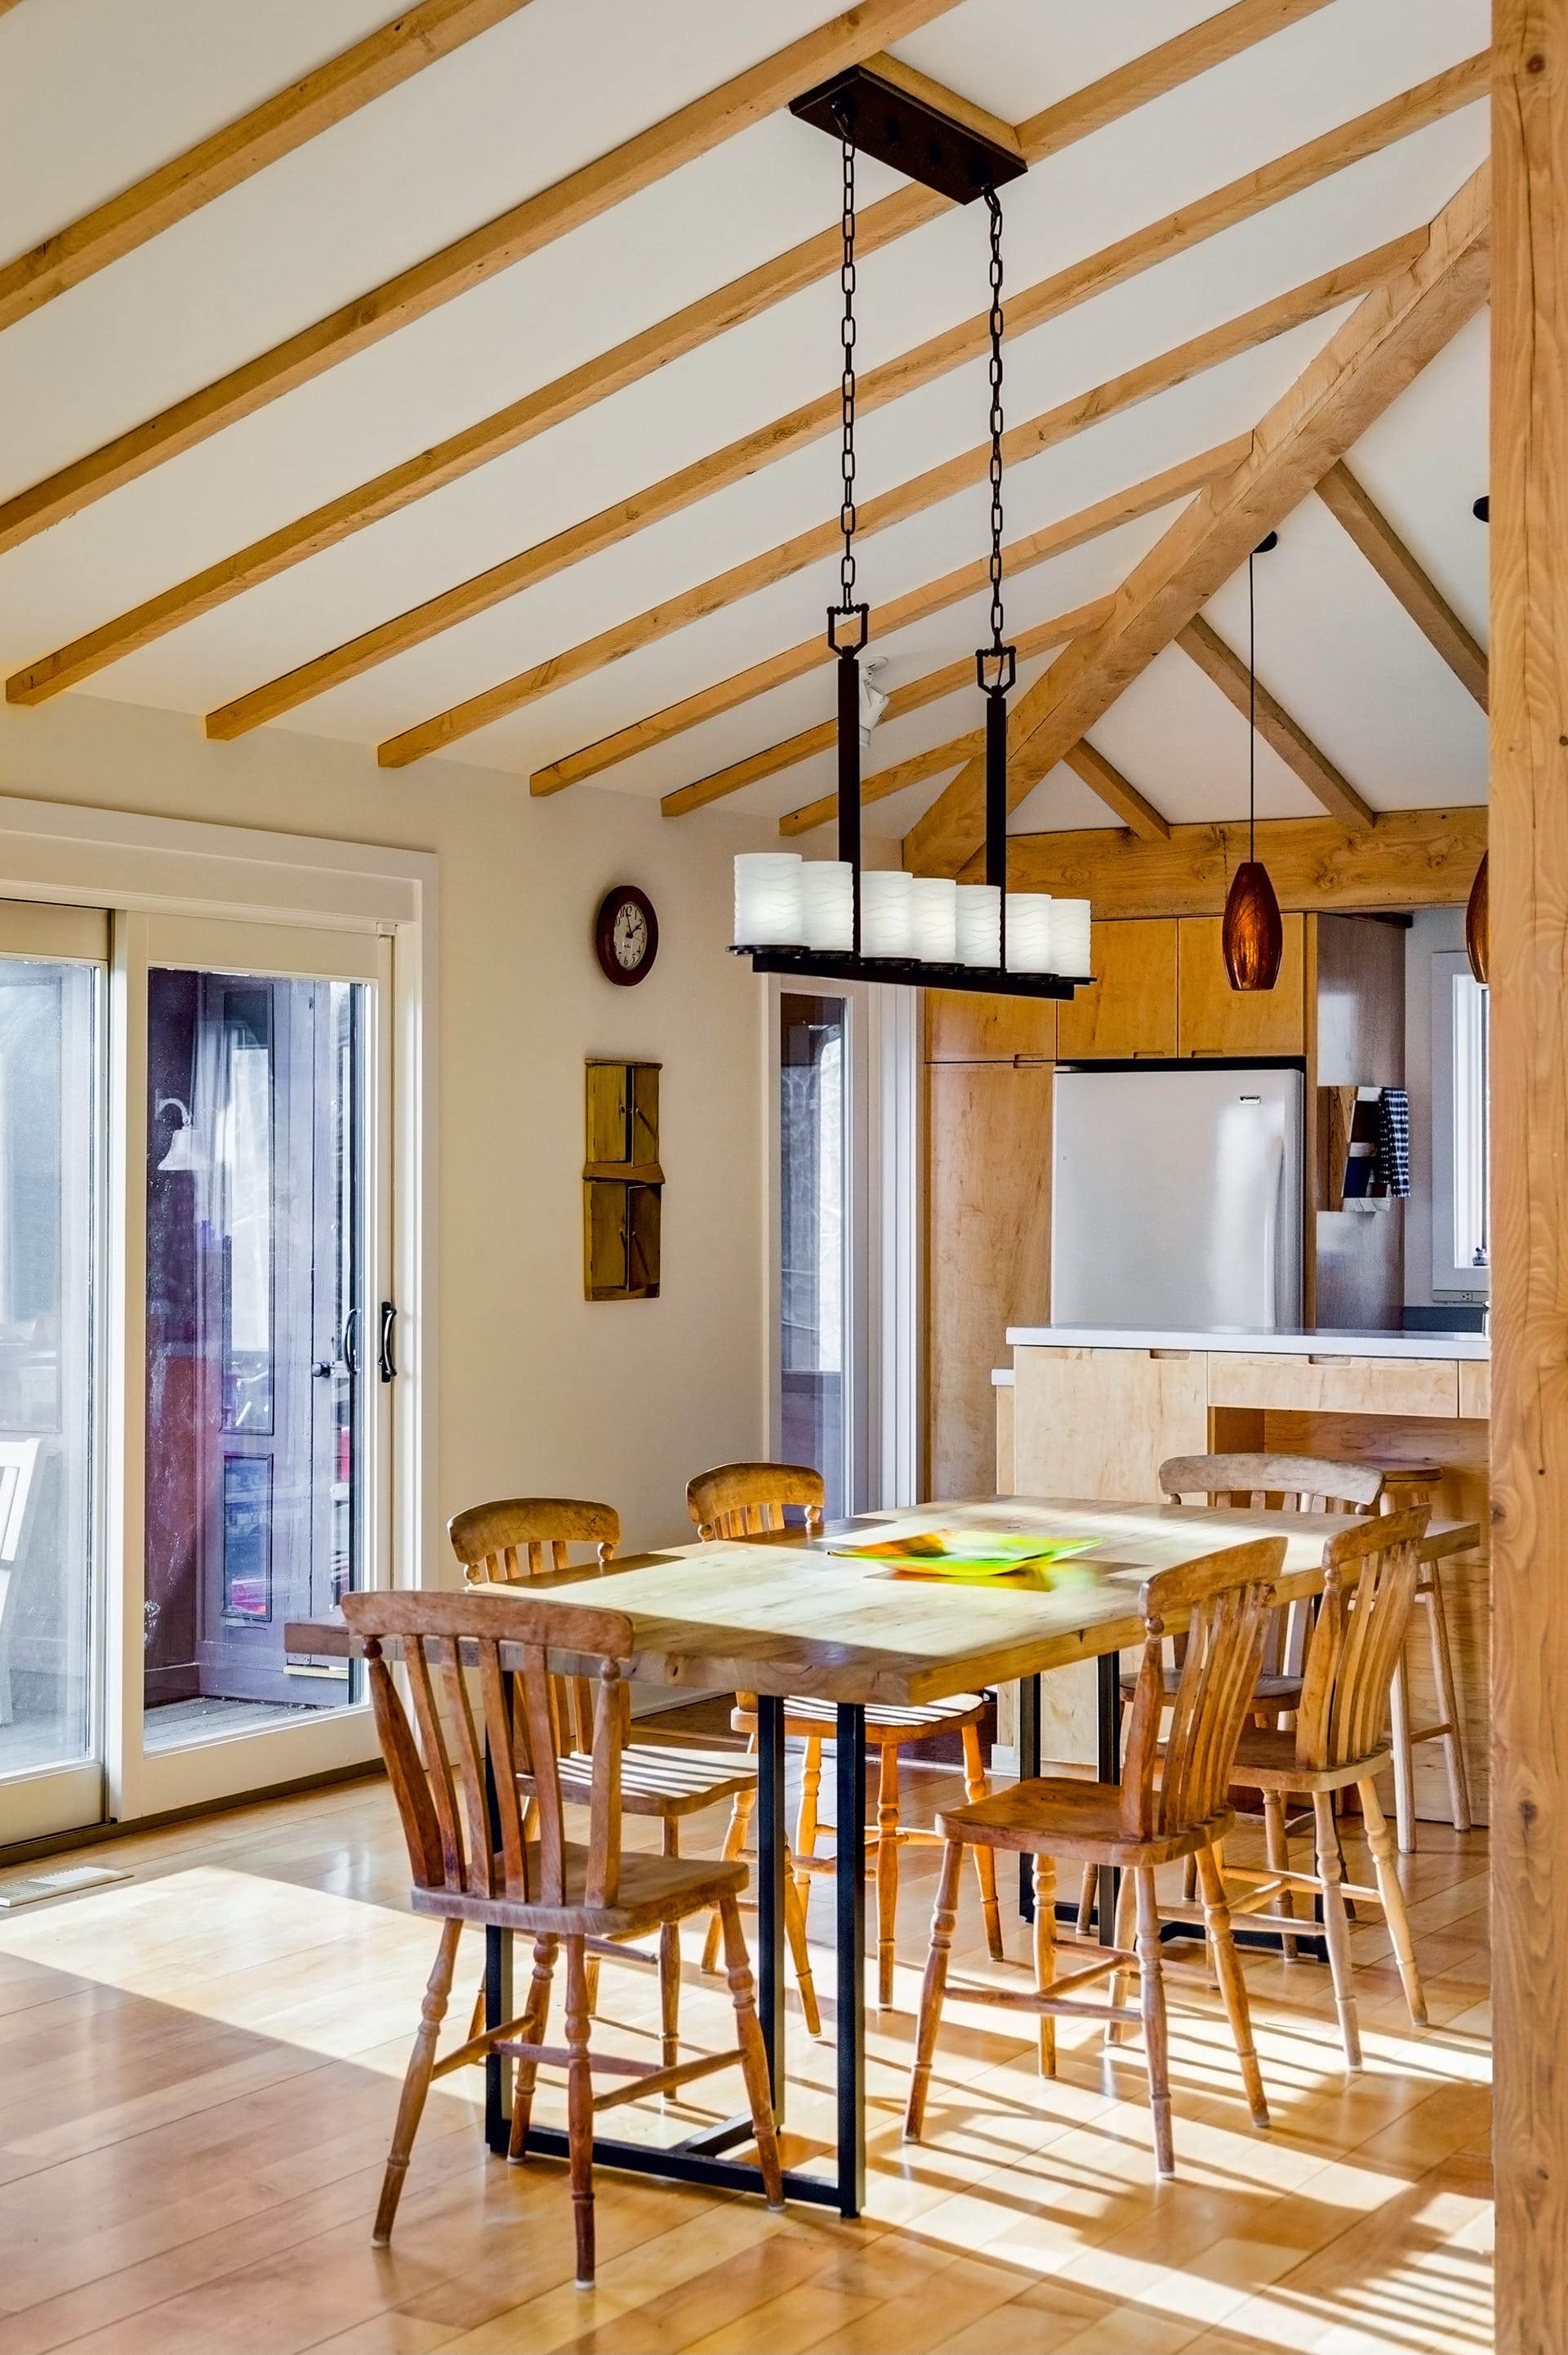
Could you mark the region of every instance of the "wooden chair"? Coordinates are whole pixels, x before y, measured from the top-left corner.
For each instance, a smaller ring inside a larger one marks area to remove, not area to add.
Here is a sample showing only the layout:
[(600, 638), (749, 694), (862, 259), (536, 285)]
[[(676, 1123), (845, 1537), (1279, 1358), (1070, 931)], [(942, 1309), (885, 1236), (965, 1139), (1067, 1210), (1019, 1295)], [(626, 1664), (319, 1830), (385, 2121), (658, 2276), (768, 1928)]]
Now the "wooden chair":
[[(1437, 1715), (1433, 1723), (1411, 1726), (1405, 1657), (1402, 1654), (1391, 1690), (1396, 1831), (1399, 1851), (1411, 1854), (1416, 1848), (1414, 1751), (1417, 1743), (1441, 1741), (1448, 1789), (1450, 1819), (1456, 1831), (1469, 1831), (1473, 1823), (1441, 1568), (1445, 1558), (1468, 1549), (1465, 1537), (1456, 1532), (1446, 1538), (1427, 1538), (1420, 1550), (1414, 1602), (1425, 1617)], [(1444, 1467), (1434, 1461), (1386, 1459), (1380, 1466), (1384, 1475), (1383, 1509), (1401, 1511), (1429, 1505), (1444, 1476)]]
[[(632, 1625), (624, 1614), (482, 1591), (449, 1594), (377, 1592), (346, 1595), (344, 1614), (366, 1645), (376, 1726), (409, 1849), (413, 1911), (439, 1918), (443, 1925), (401, 2096), (373, 2234), (376, 2245), (387, 2244), (429, 2083), (496, 2050), (516, 2061), (510, 2157), (523, 2160), (538, 2068), (566, 2069), (577, 2284), (590, 2286), (595, 2273), (592, 2154), (594, 2113), (646, 2094), (663, 2093), (736, 2062), (742, 2067), (768, 2205), (784, 2204), (766, 2060), (737, 1902), (745, 1873), (736, 1864), (622, 1853), (623, 1666), (632, 1655)], [(636, 1937), (717, 1905), (738, 2032), (736, 2047), (670, 2067), (590, 2057), (586, 1940)], [(524, 2013), (436, 2056), (464, 1923), (523, 1932), (535, 1939), (533, 1979)], [(567, 1840), (548, 1657), (553, 1646), (599, 1658), (593, 1717), (589, 1837), (586, 1847)], [(562, 1943), (567, 1955), (566, 2046), (545, 2043), (553, 1970)], [(388, 1638), (397, 1641), (413, 1704), (412, 1725), (384, 1654)], [(629, 2081), (596, 2096), (591, 2078), (595, 2065)], [(503, 1644), (524, 1650), (522, 1669), (509, 1676), (500, 1665)], [(487, 1809), (484, 1746), (493, 1759), (496, 1834)], [(520, 1798), (526, 1779), (537, 1838), (530, 1837)]]
[[(593, 1546), (600, 1571), (609, 1566), (620, 1538), (620, 1515), (609, 1505), (570, 1499), (514, 1497), (472, 1508), (451, 1519), (448, 1532), (469, 1584), (519, 1584), (542, 1572), (567, 1569), (572, 1544)], [(756, 1795), (757, 1767), (748, 1758), (675, 1742), (635, 1742), (630, 1740), (630, 1691), (622, 1690), (628, 1719), (620, 1767), (622, 1812), (651, 1817), (662, 1823), (663, 1855), (678, 1857), (682, 1819), (725, 1801)], [(557, 1736), (556, 1773), (567, 1805), (589, 1805), (592, 1782), (592, 1697), (588, 1678), (552, 1679)], [(673, 1921), (662, 1925), (658, 1955), (663, 2064), (677, 2062), (681, 1959), (679, 1926)], [(807, 1947), (803, 1911), (791, 1881), (786, 1890), (786, 1923), (804, 2016), (810, 2034), (820, 2034), (821, 2022)], [(590, 2004), (598, 1999), (598, 1960), (589, 1966)], [(652, 1959), (628, 1948), (615, 1956), (629, 1963)], [(722, 1929), (715, 1912), (712, 1934), (715, 1951)]]
[[(1251, 1541), (1149, 1578), (1139, 1598), (1145, 1633), (1121, 1785), (1056, 1777), (1031, 1779), (969, 1806), (942, 1811), (938, 1826), (947, 1844), (935, 1908), (905, 2126), (906, 2138), (920, 2137), (948, 1973), (956, 1896), (966, 1844), (1033, 1854), (1035, 1989), (953, 1987), (954, 1996), (1037, 2014), (1042, 2073), (1054, 2073), (1056, 2018), (1088, 2018), (1144, 2028), (1157, 2174), (1173, 2173), (1164, 1986), (1154, 1868), (1174, 1859), (1194, 1856), (1219, 1980), (1254, 2122), (1267, 2125), (1267, 2110), (1214, 1846), (1235, 1821), (1226, 1794), (1241, 1728), (1251, 1700), (1286, 1541), (1274, 1538)], [(1125, 1870), (1125, 1907), (1137, 1913), (1136, 1954), (1119, 1945), (1068, 1949), (1075, 1966), (1059, 1977), (1054, 1905), (1057, 1856)], [(1186, 1646), (1173, 1700), (1166, 1692), (1164, 1641), (1171, 1623), (1185, 1624)], [(1107, 2004), (1079, 2002), (1068, 1992), (1113, 1973), (1117, 1980)], [(1119, 2000), (1121, 1976), (1136, 1965), (1141, 1981), (1140, 2012)], [(1170, 1737), (1161, 1753), (1159, 1727), (1168, 1706), (1172, 1713)]]
[[(934, 1831), (899, 1823), (899, 1748), (959, 1731), (962, 1741), (967, 1796), (975, 1801), (990, 1791), (980, 1742), (984, 1696), (963, 1694), (927, 1706), (869, 1705), (864, 1710), (865, 1738), (879, 1754), (877, 1827), (874, 1841), (868, 1841), (867, 1869), (875, 1874), (878, 1909), (878, 2004), (885, 2009), (893, 2001), (899, 1846), (940, 1844)], [(736, 1462), (700, 1475), (687, 1485), (687, 1508), (704, 1542), (753, 1537), (785, 1529), (787, 1507), (804, 1509), (807, 1535), (821, 1534), (826, 1493), (821, 1475), (810, 1467)], [(822, 1746), (837, 1723), (834, 1703), (791, 1696), (785, 1702), (785, 1733), (805, 1743), (793, 1868), (803, 1909), (812, 1871), (832, 1870), (832, 1859), (817, 1855)], [(995, 1960), (1003, 1956), (993, 1857), (977, 1849), (976, 1861), (989, 1952)], [(723, 1853), (736, 1857), (742, 1852), (756, 1790), (736, 1798)], [(757, 1742), (756, 1696), (739, 1693), (731, 1723)], [(712, 1968), (717, 1941), (711, 1928), (704, 1968)]]
[[(1419, 1572), (1419, 1550), (1427, 1516), (1424, 1510), (1363, 1518), (1331, 1541), (1327, 1557), (1327, 1582), (1309, 1644), (1302, 1692), (1293, 1730), (1249, 1728), (1243, 1732), (1234, 1760), (1234, 1781), (1282, 1804), (1287, 1794), (1311, 1795), (1317, 1870), (1302, 1873), (1271, 1859), (1266, 1871), (1228, 1870), (1245, 1892), (1230, 1899), (1234, 1911), (1287, 1936), (1302, 1925), (1290, 1908), (1291, 1891), (1304, 1891), (1319, 1897), (1347, 2065), (1361, 2067), (1361, 2048), (1350, 1955), (1346, 1896), (1379, 1904), (1384, 1913), (1412, 2023), (1423, 2025), (1427, 2016), (1392, 1838), (1378, 1797), (1374, 1778), (1392, 1764), (1388, 1728), (1391, 1687), (1409, 1625)], [(1356, 1786), (1373, 1861), (1375, 1889), (1345, 1882), (1333, 1810), (1334, 1794)], [(1267, 1910), (1277, 1895), (1282, 1900), (1277, 1913)]]

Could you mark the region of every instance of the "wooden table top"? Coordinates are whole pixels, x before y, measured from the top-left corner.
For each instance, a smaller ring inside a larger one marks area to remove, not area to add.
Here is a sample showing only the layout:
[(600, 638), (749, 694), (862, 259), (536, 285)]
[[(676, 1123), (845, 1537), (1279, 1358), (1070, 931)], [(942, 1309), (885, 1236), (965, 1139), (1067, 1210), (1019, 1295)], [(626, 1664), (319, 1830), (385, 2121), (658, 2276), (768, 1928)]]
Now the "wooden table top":
[[(530, 1581), (528, 1593), (626, 1613), (634, 1629), (633, 1678), (696, 1690), (734, 1689), (857, 1703), (919, 1704), (1118, 1650), (1142, 1641), (1138, 1590), (1150, 1573), (1259, 1536), (1284, 1536), (1287, 1550), (1277, 1593), (1285, 1602), (1319, 1591), (1326, 1542), (1347, 1527), (1344, 1516), (1012, 1497), (872, 1517), (855, 1527), (884, 1535), (934, 1529), (1017, 1529), (1095, 1540), (1095, 1550), (1059, 1565), (1048, 1583), (962, 1582), (899, 1575), (882, 1564), (832, 1554), (833, 1535), (817, 1544), (724, 1541), (623, 1559), (600, 1575), (590, 1568)], [(354, 1649), (345, 1623), (336, 1614), (321, 1622), (290, 1623), (284, 1633), (289, 1651), (343, 1656)]]

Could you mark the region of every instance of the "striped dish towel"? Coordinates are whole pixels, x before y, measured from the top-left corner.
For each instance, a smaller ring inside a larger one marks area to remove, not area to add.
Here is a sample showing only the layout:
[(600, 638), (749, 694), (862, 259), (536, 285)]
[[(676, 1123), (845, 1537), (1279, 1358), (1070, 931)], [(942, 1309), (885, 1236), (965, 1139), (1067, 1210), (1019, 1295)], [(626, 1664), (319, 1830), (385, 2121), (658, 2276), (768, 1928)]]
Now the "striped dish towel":
[(1379, 1106), (1379, 1130), (1375, 1173), (1389, 1196), (1407, 1199), (1410, 1194), (1410, 1114), (1407, 1091), (1402, 1088), (1383, 1088)]

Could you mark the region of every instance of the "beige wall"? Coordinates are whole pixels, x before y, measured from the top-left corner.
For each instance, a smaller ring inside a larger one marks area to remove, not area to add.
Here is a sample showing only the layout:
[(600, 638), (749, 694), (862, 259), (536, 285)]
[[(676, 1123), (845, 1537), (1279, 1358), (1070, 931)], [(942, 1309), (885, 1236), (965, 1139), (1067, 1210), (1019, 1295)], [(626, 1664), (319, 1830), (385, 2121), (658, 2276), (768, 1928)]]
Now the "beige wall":
[[(765, 1444), (762, 986), (727, 954), (732, 850), (766, 844), (772, 829), (715, 813), (663, 822), (656, 804), (582, 788), (536, 803), (522, 780), (449, 762), (381, 773), (366, 751), (276, 729), (229, 745), (207, 744), (193, 720), (79, 695), (28, 712), (0, 706), (0, 793), (433, 851), (440, 858), (439, 1249), (435, 1272), (440, 1437), (436, 1485), (440, 1517), (486, 1496), (529, 1491), (599, 1497), (618, 1506), (629, 1544), (663, 1543), (689, 1534), (683, 1493), (691, 1472)], [(662, 1295), (656, 1302), (586, 1304), (581, 1284), (582, 1064), (585, 1055), (623, 1052), (663, 1060), (662, 1153), (665, 1170)], [(644, 985), (620, 991), (598, 972), (590, 921), (604, 888), (624, 879), (648, 890), (661, 919), (660, 957)]]

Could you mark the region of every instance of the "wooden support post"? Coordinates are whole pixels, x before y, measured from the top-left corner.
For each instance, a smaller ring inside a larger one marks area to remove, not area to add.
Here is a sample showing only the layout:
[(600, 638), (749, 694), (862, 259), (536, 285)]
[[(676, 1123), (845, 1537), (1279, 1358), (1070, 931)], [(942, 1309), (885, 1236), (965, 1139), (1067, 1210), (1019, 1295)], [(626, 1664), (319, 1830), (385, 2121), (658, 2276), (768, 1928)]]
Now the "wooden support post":
[(1495, 290), (1492, 314), (1490, 758), (1494, 1366), (1491, 1462), (1494, 1595), (1491, 1825), (1496, 2023), (1497, 2346), (1500, 2355), (1551, 2355), (1561, 2348), (1568, 2287), (1568, 0), (1494, 0)]

